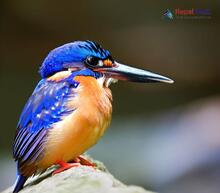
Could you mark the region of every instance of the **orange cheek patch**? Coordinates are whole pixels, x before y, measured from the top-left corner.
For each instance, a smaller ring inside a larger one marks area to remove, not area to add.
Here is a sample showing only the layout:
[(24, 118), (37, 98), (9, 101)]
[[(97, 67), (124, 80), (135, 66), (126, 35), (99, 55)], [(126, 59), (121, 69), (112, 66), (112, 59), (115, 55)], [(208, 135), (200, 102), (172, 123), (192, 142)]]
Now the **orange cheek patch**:
[(108, 59), (107, 59), (103, 61), (104, 66), (108, 67), (112, 67), (113, 65), (112, 61)]

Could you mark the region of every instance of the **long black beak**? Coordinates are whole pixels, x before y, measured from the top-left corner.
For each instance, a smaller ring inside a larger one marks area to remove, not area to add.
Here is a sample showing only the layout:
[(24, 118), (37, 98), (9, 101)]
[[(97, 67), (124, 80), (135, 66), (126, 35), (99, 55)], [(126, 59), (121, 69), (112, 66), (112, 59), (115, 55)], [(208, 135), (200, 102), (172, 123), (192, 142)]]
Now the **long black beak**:
[(105, 74), (106, 77), (109, 77), (114, 78), (119, 80), (123, 80), (137, 82), (158, 82), (171, 83), (175, 82), (173, 80), (164, 76), (148, 71), (136, 68), (121, 64), (117, 62), (114, 62), (114, 65), (111, 67), (101, 68), (97, 71), (99, 71)]

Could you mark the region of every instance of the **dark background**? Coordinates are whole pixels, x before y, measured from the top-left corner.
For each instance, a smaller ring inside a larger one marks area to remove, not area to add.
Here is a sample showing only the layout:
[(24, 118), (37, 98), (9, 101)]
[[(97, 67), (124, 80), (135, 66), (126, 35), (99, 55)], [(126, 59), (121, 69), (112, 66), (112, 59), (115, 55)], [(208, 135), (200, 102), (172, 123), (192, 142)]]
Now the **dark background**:
[[(74, 1), (24, 0), (1, 0), (0, 5), (0, 108), (1, 125), (0, 148), (0, 190), (5, 188), (14, 182), (15, 176), (15, 166), (11, 157), (11, 146), (18, 118), (24, 105), (40, 78), (38, 73), (39, 65), (50, 50), (65, 43), (77, 40), (91, 40), (96, 41), (111, 52), (114, 58), (123, 63), (153, 71), (167, 76), (175, 80), (175, 84), (142, 84), (122, 82), (111, 86), (113, 93), (114, 103), (113, 121), (111, 127), (99, 144), (92, 149), (90, 153), (94, 157), (103, 161), (114, 175), (126, 183), (140, 185), (146, 188), (162, 192), (190, 192), (194, 193), (213, 192), (219, 192), (218, 180), (220, 176), (219, 156), (220, 146), (220, 94), (219, 35), (220, 31), (219, 24), (220, 20), (219, 15), (220, 4), (215, 1), (148, 1), (144, 0), (130, 1), (121, 1), (113, 0), (109, 1), (93, 0)], [(162, 17), (167, 8), (173, 10), (177, 8), (184, 9), (198, 8), (211, 9), (211, 18), (177, 19), (170, 20)]]

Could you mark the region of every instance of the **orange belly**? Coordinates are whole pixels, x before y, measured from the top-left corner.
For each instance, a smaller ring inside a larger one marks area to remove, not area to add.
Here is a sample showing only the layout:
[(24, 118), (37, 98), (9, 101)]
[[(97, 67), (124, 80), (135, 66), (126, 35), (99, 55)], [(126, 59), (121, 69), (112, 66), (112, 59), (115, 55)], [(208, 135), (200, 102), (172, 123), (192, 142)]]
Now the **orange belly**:
[(42, 158), (39, 162), (37, 167), (43, 169), (48, 167), (61, 160), (65, 161), (69, 161), (83, 153), (89, 148), (96, 143), (103, 134), (105, 130), (109, 124), (111, 119), (112, 108), (111, 104), (112, 100), (111, 91), (98, 82), (94, 77), (88, 77), (79, 76), (74, 79), (80, 83), (79, 87), (76, 90), (77, 95), (68, 104), (76, 109), (75, 111), (56, 124), (51, 128), (49, 132), (47, 141), (45, 144), (46, 148), (44, 154)]

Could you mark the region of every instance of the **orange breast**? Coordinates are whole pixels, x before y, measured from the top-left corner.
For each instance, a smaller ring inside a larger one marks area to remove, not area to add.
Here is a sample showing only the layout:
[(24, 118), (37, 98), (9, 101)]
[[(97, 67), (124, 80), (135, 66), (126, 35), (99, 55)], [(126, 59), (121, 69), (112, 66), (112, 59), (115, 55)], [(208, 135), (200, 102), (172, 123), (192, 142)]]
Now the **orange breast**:
[(112, 97), (110, 89), (104, 86), (98, 82), (95, 78), (91, 77), (78, 76), (73, 79), (80, 83), (76, 91), (76, 95), (68, 104), (76, 109), (75, 111), (66, 117), (62, 121), (58, 123), (50, 130), (46, 144), (46, 149), (44, 155), (42, 159), (38, 164), (38, 168), (46, 168), (50, 166), (56, 162), (60, 160), (69, 161), (79, 155), (85, 152), (89, 148), (96, 143), (103, 134), (105, 130), (109, 124), (111, 119), (112, 107), (111, 103), (112, 101)]

